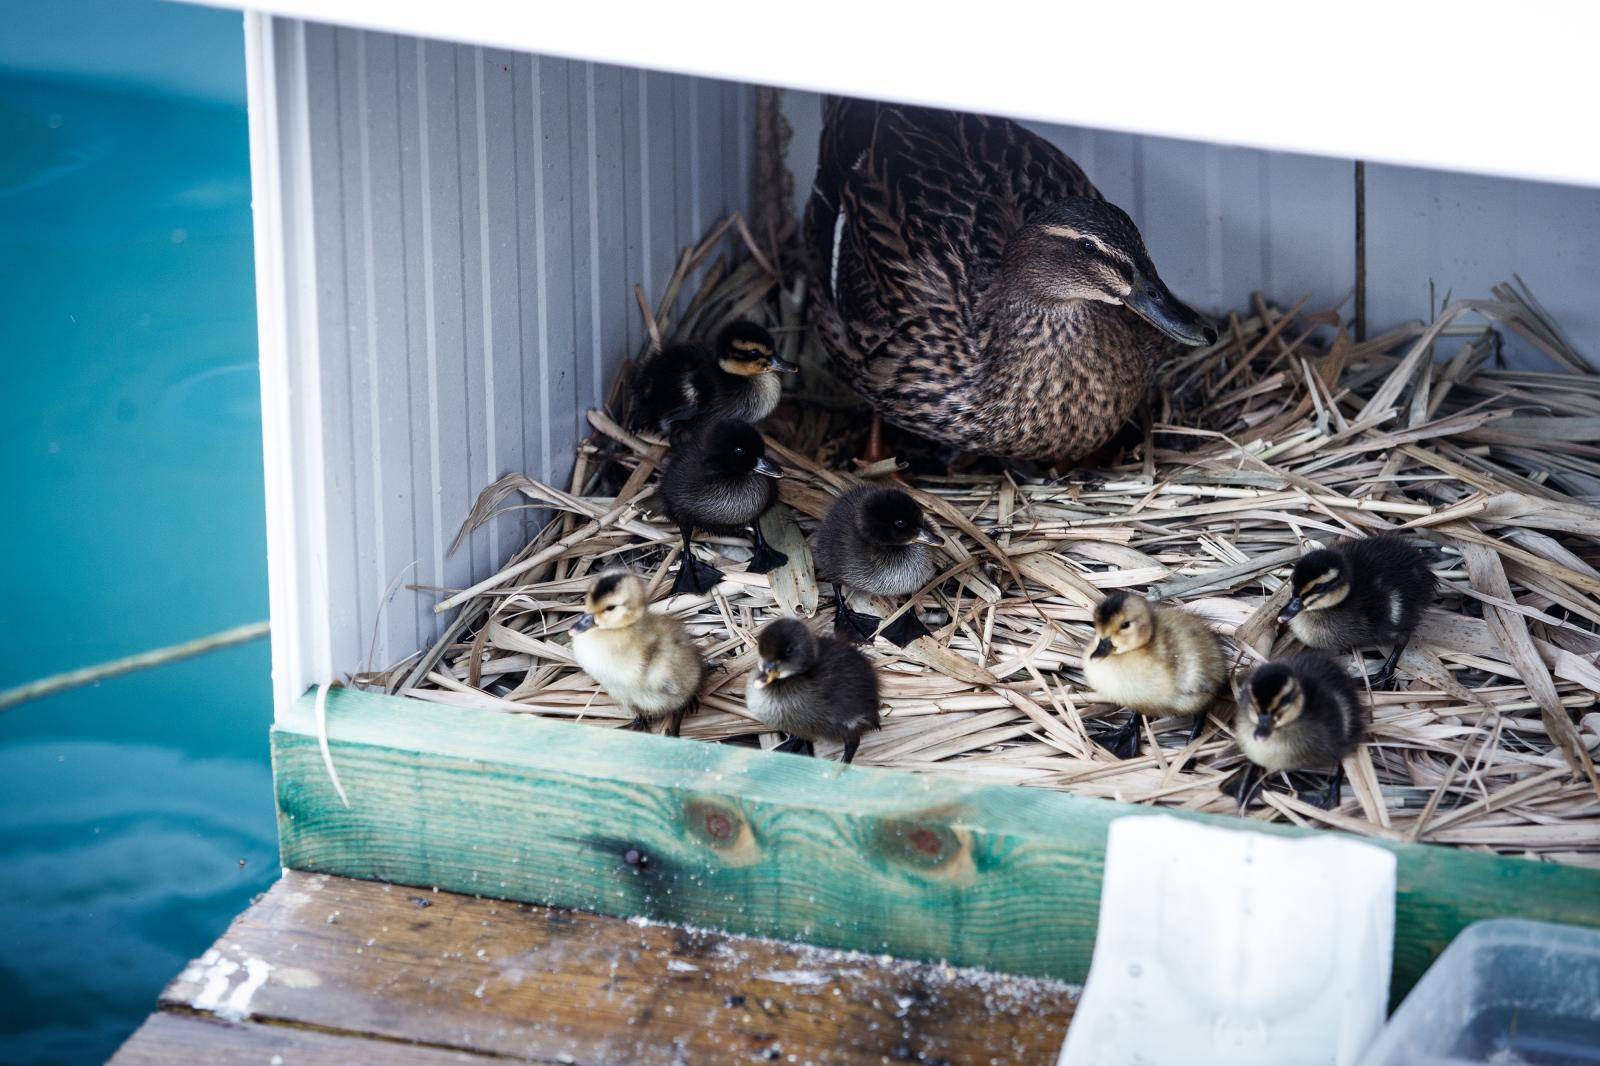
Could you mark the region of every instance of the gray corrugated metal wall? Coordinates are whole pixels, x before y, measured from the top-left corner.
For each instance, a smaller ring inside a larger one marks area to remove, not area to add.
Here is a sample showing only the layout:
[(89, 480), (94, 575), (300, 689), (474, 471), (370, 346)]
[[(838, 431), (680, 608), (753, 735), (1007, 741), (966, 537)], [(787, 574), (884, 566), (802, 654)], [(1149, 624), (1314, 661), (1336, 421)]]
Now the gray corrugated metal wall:
[[(632, 288), (638, 282), (653, 301), (682, 247), (746, 201), (754, 108), (751, 89), (730, 84), (306, 24), (304, 32), (326, 479), (327, 545), (333, 660), (338, 671), (388, 664), (429, 642), (439, 629), (430, 598), (401, 591), (378, 618), (385, 592), (397, 581), (459, 588), (487, 575), (526, 539), (521, 520), (503, 518), (447, 559), (448, 544), (480, 489), (507, 471), (521, 471), (564, 488), (587, 409), (600, 405), (621, 360), (637, 350), (643, 333)], [(280, 57), (296, 46), (297, 24), (277, 21)], [(294, 64), (283, 60), (279, 77), (294, 76)]]
[[(1254, 291), (1285, 302), (1309, 293), (1311, 310), (1334, 306), (1354, 291), (1354, 169), (1348, 161), (1043, 124), (1028, 124), (1073, 156), (1107, 197), (1126, 209), (1140, 227), (1162, 276), (1180, 296), (1212, 312), (1245, 307)], [(1573, 342), (1591, 361), (1600, 360), (1600, 295), (1594, 278), (1600, 263), (1600, 190), (1369, 164), (1366, 169), (1367, 289), (1369, 333), (1430, 314), (1430, 279), (1439, 296), (1488, 297), (1492, 286), (1519, 273)], [(821, 102), (814, 94), (789, 93), (784, 108), (795, 133), (789, 160), (803, 191), (814, 168)], [(1549, 360), (1513, 336), (1505, 348), (1510, 360), (1532, 368), (1550, 368)]]

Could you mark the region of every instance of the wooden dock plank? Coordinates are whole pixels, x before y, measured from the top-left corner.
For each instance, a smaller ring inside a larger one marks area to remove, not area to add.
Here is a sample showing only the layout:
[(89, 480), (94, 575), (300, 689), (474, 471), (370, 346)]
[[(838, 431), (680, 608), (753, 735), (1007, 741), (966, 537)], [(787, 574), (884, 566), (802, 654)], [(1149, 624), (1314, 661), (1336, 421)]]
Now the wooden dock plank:
[[(551, 721), (494, 711), (337, 690), (328, 701), (331, 754), (350, 797), (347, 808), (334, 792), (319, 750), (309, 700), (284, 715), (273, 730), (273, 753), (284, 863), (292, 867), (710, 927), (743, 933), (1082, 981), (1093, 953), (1107, 827), (1114, 818), (1167, 812), (1029, 788), (995, 786)], [(1392, 993), (1399, 998), (1465, 924), (1489, 917), (1520, 917), (1600, 927), (1600, 872), (1434, 847), (1377, 843), (1397, 856), (1396, 938)], [(1212, 824), (1239, 827), (1237, 819), (1181, 815)], [(1306, 830), (1251, 825), (1258, 830), (1296, 836)]]
[(762, 1061), (837, 1063), (1050, 1063), (1060, 1047), (1075, 1000), (1067, 985), (991, 974), (500, 901), (290, 871), (169, 987), (161, 999), (168, 1010), (219, 1012), (262, 1025), (411, 1043), (538, 1062), (663, 1064)]
[(167, 1012), (152, 1015), (111, 1058), (109, 1066), (171, 1066), (175, 1063), (191, 1063), (197, 1066), (268, 1066), (274, 1062), (290, 1066), (348, 1066), (358, 1063), (391, 1066), (487, 1066), (501, 1060), (460, 1051), (439, 1049), (278, 1025), (227, 1022), (214, 1017)]

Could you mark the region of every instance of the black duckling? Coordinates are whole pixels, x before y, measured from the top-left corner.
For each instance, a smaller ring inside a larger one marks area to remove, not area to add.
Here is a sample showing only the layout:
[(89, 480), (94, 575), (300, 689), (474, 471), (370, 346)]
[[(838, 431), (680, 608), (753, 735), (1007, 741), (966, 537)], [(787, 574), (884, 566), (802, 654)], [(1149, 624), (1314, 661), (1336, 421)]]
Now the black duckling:
[(1279, 623), (1287, 623), (1293, 636), (1309, 648), (1341, 650), (1387, 644), (1393, 648), (1379, 673), (1368, 682), (1376, 688), (1392, 680), (1398, 660), (1427, 607), (1436, 597), (1436, 580), (1422, 549), (1399, 535), (1380, 535), (1337, 542), (1332, 547), (1309, 552), (1296, 563), (1291, 580), (1293, 596), (1279, 616)]
[(874, 669), (862, 654), (838, 638), (819, 638), (798, 619), (786, 618), (772, 622), (761, 631), (758, 640), (759, 665), (747, 681), (746, 702), (751, 713), (766, 724), (789, 734), (790, 739), (777, 749), (810, 754), (813, 740), (825, 739), (843, 742), (842, 762), (851, 763), (864, 733), (879, 728), (879, 686)]
[(1218, 637), (1201, 618), (1177, 608), (1154, 605), (1140, 595), (1116, 591), (1097, 604), (1093, 617), (1095, 635), (1086, 649), (1082, 667), (1086, 681), (1097, 692), (1130, 709), (1129, 722), (1100, 742), (1118, 758), (1129, 758), (1138, 753), (1141, 716), (1177, 715), (1194, 717), (1190, 742), (1199, 734), (1214, 698), (1226, 679), (1229, 667)]
[(752, 322), (735, 321), (722, 328), (711, 346), (696, 342), (673, 344), (651, 356), (637, 369), (632, 386), (632, 427), (654, 429), (669, 437), (699, 419), (732, 419), (756, 423), (769, 415), (778, 403), (782, 392), (777, 373), (794, 373), (798, 367), (777, 355), (775, 340), (767, 330)]
[[(836, 608), (835, 634), (859, 642), (871, 640), (881, 620), (874, 615), (853, 611), (846, 602), (845, 588), (892, 598), (910, 596), (932, 579), (938, 569), (934, 550), (944, 539), (911, 495), (896, 488), (858, 487), (838, 498), (830, 508), (811, 541), (819, 575), (833, 582)], [(902, 647), (929, 633), (912, 606), (882, 632), (887, 639)]]
[(723, 420), (712, 423), (674, 449), (658, 488), (668, 515), (678, 524), (683, 542), (682, 558), (673, 593), (708, 593), (722, 578), (722, 571), (693, 557), (690, 544), (697, 528), (719, 533), (751, 532), (755, 548), (747, 570), (753, 573), (765, 573), (787, 562), (787, 556), (767, 545), (758, 520), (777, 499), (780, 468), (766, 456), (762, 435), (746, 421)]
[(885, 421), (962, 450), (1016, 459), (1066, 461), (1088, 455), (1113, 435), (1147, 394), (1157, 365), (1173, 344), (1211, 344), (1216, 333), (1163, 284), (1130, 217), (1104, 200), (1080, 168), (1047, 141), (1007, 119), (843, 98), (827, 100), (816, 177), (806, 211), (810, 315), (842, 378), (868, 400)]
[(585, 612), (572, 627), (572, 649), (578, 665), (634, 717), (628, 728), (646, 728), (653, 722), (669, 717), (667, 735), (678, 736), (683, 718), (698, 704), (697, 694), (705, 671), (704, 661), (689, 632), (675, 616), (649, 612), (644, 581), (627, 571), (610, 571), (597, 576), (586, 593)]
[(1234, 724), (1236, 742), (1250, 763), (1239, 786), (1240, 808), (1246, 807), (1254, 791), (1249, 781), (1255, 772), (1265, 774), (1335, 767), (1326, 793), (1320, 804), (1330, 811), (1338, 806), (1343, 778), (1342, 760), (1360, 744), (1364, 731), (1362, 712), (1354, 682), (1338, 665), (1317, 652), (1303, 652), (1284, 660), (1268, 662), (1252, 672), (1239, 702)]

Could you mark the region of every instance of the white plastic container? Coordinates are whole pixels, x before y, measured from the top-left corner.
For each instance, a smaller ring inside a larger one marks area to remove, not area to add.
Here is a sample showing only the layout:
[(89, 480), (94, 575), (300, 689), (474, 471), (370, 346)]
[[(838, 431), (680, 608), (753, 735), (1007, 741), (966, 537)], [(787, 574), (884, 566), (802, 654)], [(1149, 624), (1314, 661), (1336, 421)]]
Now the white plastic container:
[(1363, 1060), (1363, 1066), (1471, 1066), (1475, 1064), (1512, 1064), (1534, 1066), (1593, 1066), (1600, 1063), (1600, 931), (1523, 920), (1505, 919), (1475, 923), (1458, 936), (1431, 967), (1394, 1015)]
[(1203, 825), (1164, 815), (1119, 818), (1110, 826), (1096, 945), (1085, 992), (1069, 1029), (1059, 1066), (1353, 1066), (1382, 1026), (1388, 993), (1393, 938), (1395, 858), (1381, 848), (1329, 833), (1298, 839)]

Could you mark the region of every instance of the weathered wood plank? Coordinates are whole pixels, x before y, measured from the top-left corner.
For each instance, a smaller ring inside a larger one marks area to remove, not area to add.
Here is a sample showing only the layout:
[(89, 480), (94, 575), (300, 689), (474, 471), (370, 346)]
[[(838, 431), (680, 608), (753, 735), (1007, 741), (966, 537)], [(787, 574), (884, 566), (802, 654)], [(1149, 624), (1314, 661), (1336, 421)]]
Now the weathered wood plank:
[[(329, 701), (330, 745), (352, 807), (343, 807), (327, 779), (305, 701), (275, 727), (273, 743), (284, 864), (291, 867), (672, 921), (827, 945), (1082, 981), (1093, 947), (1107, 824), (1116, 817), (1150, 810), (1034, 789), (988, 786), (756, 751), (344, 691)], [(1394, 992), (1402, 994), (1460, 929), (1474, 920), (1508, 915), (1600, 926), (1600, 873), (1419, 845), (1393, 845), (1399, 861)]]
[(227, 1022), (211, 1017), (161, 1011), (147, 1019), (110, 1060), (110, 1066), (170, 1066), (174, 1063), (192, 1063), (207, 1066), (267, 1066), (272, 1062), (305, 1066), (349, 1066), (356, 1063), (382, 1063), (386, 1066), (486, 1066), (497, 1059), (460, 1051), (444, 1050), (286, 1026)]
[[(666, 1064), (733, 1061), (1015, 1063), (1049, 1063), (1059, 1048), (1075, 1001), (1068, 987), (1054, 982), (1008, 977), (553, 909), (290, 871), (163, 994), (164, 1006), (190, 1011), (230, 1006), (259, 1023), (380, 1037), (382, 1055), (406, 1042), (541, 1062)], [(343, 1061), (379, 1061), (358, 1053)], [(240, 994), (253, 973), (260, 981)]]

